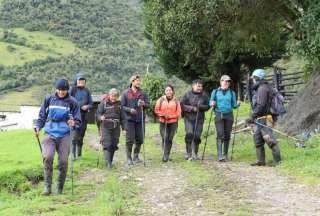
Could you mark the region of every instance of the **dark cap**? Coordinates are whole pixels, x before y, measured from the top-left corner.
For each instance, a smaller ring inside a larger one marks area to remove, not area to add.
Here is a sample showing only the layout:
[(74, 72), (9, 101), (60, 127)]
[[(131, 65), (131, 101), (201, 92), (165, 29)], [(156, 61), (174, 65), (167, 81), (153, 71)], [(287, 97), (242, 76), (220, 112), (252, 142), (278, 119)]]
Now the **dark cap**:
[(59, 79), (58, 81), (57, 79), (56, 86), (55, 84), (56, 89), (61, 90), (69, 90), (69, 84), (68, 80), (64, 79)]

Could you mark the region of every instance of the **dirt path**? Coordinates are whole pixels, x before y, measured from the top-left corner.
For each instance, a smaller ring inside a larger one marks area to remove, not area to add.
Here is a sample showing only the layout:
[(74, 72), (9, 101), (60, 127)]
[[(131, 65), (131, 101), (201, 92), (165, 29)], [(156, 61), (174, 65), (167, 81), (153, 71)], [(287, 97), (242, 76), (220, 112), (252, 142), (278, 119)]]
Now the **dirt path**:
[[(201, 164), (198, 162), (190, 162), (198, 164), (194, 166), (200, 170), (204, 178), (203, 182), (198, 172), (199, 178), (192, 180), (194, 170), (190, 170), (185, 164), (188, 163), (180, 159), (169, 163), (149, 162), (145, 169), (142, 165), (138, 165), (128, 170), (125, 160), (124, 147), (122, 145), (115, 159), (115, 162), (119, 168), (124, 170), (123, 178), (132, 178), (142, 189), (140, 197), (143, 202), (140, 209), (135, 209), (136, 215), (250, 215), (320, 215), (320, 196), (312, 192), (315, 189), (310, 186), (297, 183), (294, 179), (281, 175), (274, 168), (268, 167), (251, 167), (247, 164), (230, 162), (226, 163), (218, 163), (212, 160), (208, 160)], [(183, 150), (181, 146), (174, 145), (173, 149), (178, 152), (179, 157), (183, 157)], [(89, 138), (92, 146), (97, 149), (97, 139)], [(154, 142), (158, 142), (159, 137), (153, 137)]]

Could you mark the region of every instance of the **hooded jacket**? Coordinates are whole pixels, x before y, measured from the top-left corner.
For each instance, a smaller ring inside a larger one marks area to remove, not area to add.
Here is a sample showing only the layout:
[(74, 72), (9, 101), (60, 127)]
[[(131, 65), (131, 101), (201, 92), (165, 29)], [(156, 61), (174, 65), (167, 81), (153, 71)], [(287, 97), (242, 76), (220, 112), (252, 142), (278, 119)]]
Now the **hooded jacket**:
[[(69, 94), (74, 97), (77, 101), (80, 107), (81, 112), (84, 113), (89, 111), (93, 106), (93, 102), (92, 98), (91, 93), (88, 88), (84, 87), (78, 87), (77, 84), (77, 80), (81, 79), (85, 79), (85, 76), (82, 74), (80, 73), (76, 74), (76, 75), (74, 79), (74, 83), (69, 91)], [(85, 105), (88, 105), (88, 110), (86, 111), (81, 110), (81, 107)]]

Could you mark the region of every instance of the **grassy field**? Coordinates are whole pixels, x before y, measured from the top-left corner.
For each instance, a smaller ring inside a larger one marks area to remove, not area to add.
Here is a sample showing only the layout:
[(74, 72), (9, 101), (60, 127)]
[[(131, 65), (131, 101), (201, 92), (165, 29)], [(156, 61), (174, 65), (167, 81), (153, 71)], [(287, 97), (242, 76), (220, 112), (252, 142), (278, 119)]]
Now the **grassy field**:
[(20, 105), (40, 105), (41, 102), (39, 101), (44, 95), (41, 87), (32, 87), (21, 91), (14, 91), (1, 95), (0, 96), (1, 103), (0, 104), (0, 110), (3, 111), (20, 111)]
[[(15, 40), (5, 41), (4, 36), (4, 29), (0, 29), (0, 64), (7, 66), (16, 65), (22, 65), (29, 62), (50, 57), (57, 58), (62, 56), (66, 56), (75, 53), (80, 53), (84, 54), (85, 52), (76, 47), (72, 42), (56, 36), (46, 32), (30, 32), (25, 30), (21, 28), (7, 29), (6, 30), (16, 35)], [(20, 42), (23, 41), (23, 43)]]

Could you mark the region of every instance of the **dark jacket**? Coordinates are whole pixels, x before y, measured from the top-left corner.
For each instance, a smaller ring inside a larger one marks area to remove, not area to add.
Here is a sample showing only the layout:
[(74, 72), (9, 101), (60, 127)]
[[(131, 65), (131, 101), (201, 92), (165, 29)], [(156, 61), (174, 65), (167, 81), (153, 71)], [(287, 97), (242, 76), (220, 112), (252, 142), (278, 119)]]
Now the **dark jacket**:
[(47, 96), (44, 101), (40, 109), (39, 117), (35, 126), (40, 129), (44, 127), (45, 133), (55, 137), (62, 137), (69, 133), (70, 129), (67, 122), (71, 116), (75, 120), (76, 124), (76, 128), (79, 128), (81, 121), (80, 110), (77, 101), (72, 97), (68, 95), (63, 98), (59, 98), (56, 93), (52, 95)]
[(204, 120), (205, 113), (209, 108), (208, 104), (209, 99), (207, 95), (204, 93), (198, 93), (194, 92), (191, 90), (192, 91), (188, 91), (183, 97), (181, 101), (181, 105), (183, 113), (184, 118), (188, 120), (195, 120), (196, 118), (196, 112), (192, 111), (193, 107), (198, 107), (199, 109), (198, 121), (199, 120)]
[(104, 100), (98, 105), (97, 114), (97, 118), (100, 122), (101, 116), (103, 116), (104, 115), (106, 119), (105, 121), (106, 125), (105, 123), (106, 126), (110, 125), (113, 126), (113, 121), (116, 122), (121, 125), (122, 128), (124, 128), (125, 118), (124, 119), (124, 114), (121, 110), (121, 106), (120, 101), (113, 103), (109, 100)]
[(253, 112), (251, 116), (254, 119), (270, 114), (271, 98), (271, 89), (268, 84), (267, 82), (262, 80), (253, 86), (253, 91), (254, 91), (252, 100), (252, 104)]
[[(77, 100), (79, 104), (81, 113), (85, 113), (92, 109), (93, 105), (93, 101), (92, 98), (91, 93), (88, 88), (84, 87), (78, 87), (77, 84), (77, 80), (81, 78), (81, 79), (85, 79), (85, 77), (83, 74), (79, 73), (74, 77), (74, 82), (69, 91), (69, 94)], [(81, 107), (85, 105), (88, 105), (88, 110), (86, 111), (81, 110)]]
[[(141, 122), (142, 120), (142, 111), (140, 107), (138, 107), (138, 101), (139, 99), (144, 101), (145, 105), (144, 107), (145, 109), (149, 107), (150, 105), (149, 99), (147, 95), (140, 89), (136, 92), (132, 92), (134, 91), (130, 88), (127, 88), (123, 93), (121, 97), (121, 104), (122, 110), (125, 114), (125, 119), (128, 121)], [(131, 114), (129, 110), (133, 108), (137, 111), (137, 114)]]

